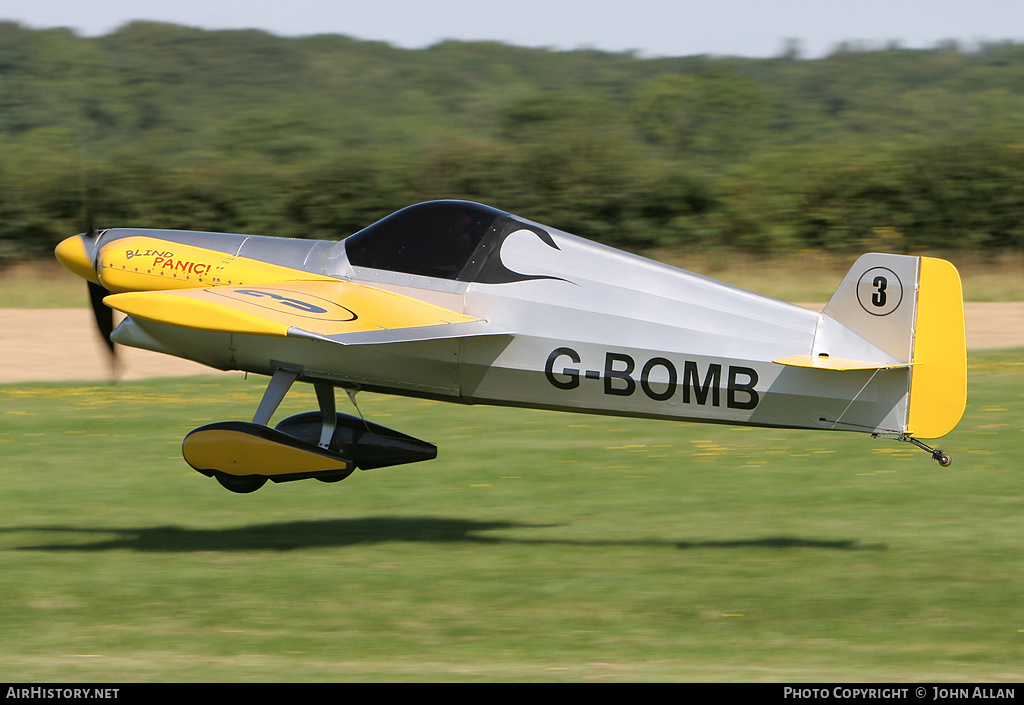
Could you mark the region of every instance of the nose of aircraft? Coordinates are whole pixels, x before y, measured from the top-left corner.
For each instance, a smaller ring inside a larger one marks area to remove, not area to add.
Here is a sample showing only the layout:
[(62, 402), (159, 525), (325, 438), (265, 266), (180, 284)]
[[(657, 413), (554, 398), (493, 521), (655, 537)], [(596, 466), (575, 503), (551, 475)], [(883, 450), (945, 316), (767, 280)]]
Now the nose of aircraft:
[(55, 249), (56, 258), (71, 272), (87, 280), (90, 300), (97, 326), (111, 353), (111, 360), (114, 361), (114, 346), (110, 338), (113, 327), (113, 311), (102, 303), (103, 297), (110, 293), (101, 285), (94, 262), (99, 237), (80, 234), (68, 238), (59, 243)]
[(75, 274), (95, 284), (100, 284), (93, 261), (93, 253), (94, 247), (92, 242), (87, 242), (86, 237), (80, 234), (67, 238), (56, 246), (55, 255), (62, 265)]

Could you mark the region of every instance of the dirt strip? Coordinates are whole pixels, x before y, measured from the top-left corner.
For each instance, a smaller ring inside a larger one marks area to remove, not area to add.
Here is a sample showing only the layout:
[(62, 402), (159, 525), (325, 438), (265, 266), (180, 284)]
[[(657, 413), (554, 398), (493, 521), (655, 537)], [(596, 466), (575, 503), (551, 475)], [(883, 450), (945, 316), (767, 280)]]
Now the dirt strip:
[[(108, 380), (114, 377), (105, 348), (94, 325), (89, 309), (0, 309), (0, 325), (6, 333), (0, 339), (0, 383), (39, 381)], [(1024, 302), (1003, 303), (966, 303), (965, 308), (968, 349), (986, 349), (1024, 347)], [(198, 364), (143, 350), (119, 347), (116, 378), (123, 380), (222, 373)]]
[(202, 365), (149, 351), (117, 346), (117, 372), (113, 370), (107, 349), (98, 332), (90, 309), (0, 309), (0, 326), (6, 332), (0, 340), (0, 383), (40, 381), (105, 380), (132, 380), (150, 378), (222, 373)]

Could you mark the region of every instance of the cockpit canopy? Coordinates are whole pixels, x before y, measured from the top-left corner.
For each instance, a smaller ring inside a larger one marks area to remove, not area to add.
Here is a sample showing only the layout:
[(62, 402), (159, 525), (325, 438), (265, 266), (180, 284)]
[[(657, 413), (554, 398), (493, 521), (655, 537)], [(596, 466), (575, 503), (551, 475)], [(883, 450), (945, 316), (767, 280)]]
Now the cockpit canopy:
[(519, 221), (507, 213), (476, 203), (461, 201), (434, 201), (411, 206), (392, 214), (345, 239), (346, 254), (351, 265), (452, 280), (497, 283), (533, 278), (512, 273), (504, 267), (496, 253), (507, 236), (513, 232), (524, 229), (535, 233), (552, 247), (556, 247), (549, 234), (541, 228)]

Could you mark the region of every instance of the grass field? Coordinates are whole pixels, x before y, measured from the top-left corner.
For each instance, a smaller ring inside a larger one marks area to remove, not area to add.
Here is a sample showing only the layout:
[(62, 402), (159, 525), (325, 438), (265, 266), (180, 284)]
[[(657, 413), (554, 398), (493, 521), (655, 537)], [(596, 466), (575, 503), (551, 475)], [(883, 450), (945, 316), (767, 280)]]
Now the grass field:
[[(969, 409), (959, 428), (938, 445), (954, 455), (953, 467), (942, 469), (920, 450), (860, 435), (745, 429), (453, 405), (360, 395), (367, 417), (439, 444), (438, 461), (358, 473), (338, 485), (307, 481), (267, 486), (253, 495), (234, 495), (189, 468), (180, 457), (180, 439), (190, 428), (213, 420), (250, 418), (266, 380), (233, 376), (127, 384), (0, 386), (0, 681), (349, 681), (353, 680), (652, 681), (1019, 681), (1024, 679), (1024, 364), (1021, 350), (971, 356)], [(278, 415), (315, 408), (314, 394), (296, 389)]]

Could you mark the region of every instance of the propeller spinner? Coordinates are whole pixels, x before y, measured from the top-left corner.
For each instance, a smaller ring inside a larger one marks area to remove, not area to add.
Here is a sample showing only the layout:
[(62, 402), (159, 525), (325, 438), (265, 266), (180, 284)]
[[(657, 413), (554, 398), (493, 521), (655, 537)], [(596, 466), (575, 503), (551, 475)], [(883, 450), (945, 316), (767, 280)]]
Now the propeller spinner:
[(90, 302), (97, 327), (110, 353), (113, 364), (116, 360), (115, 346), (111, 339), (113, 327), (113, 311), (102, 302), (103, 298), (111, 293), (102, 286), (98, 277), (95, 266), (97, 249), (100, 233), (93, 231), (87, 234), (75, 235), (64, 240), (55, 248), (55, 255), (62, 265), (75, 274), (87, 280)]

